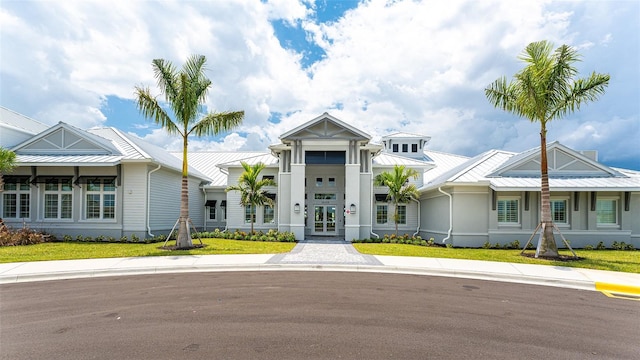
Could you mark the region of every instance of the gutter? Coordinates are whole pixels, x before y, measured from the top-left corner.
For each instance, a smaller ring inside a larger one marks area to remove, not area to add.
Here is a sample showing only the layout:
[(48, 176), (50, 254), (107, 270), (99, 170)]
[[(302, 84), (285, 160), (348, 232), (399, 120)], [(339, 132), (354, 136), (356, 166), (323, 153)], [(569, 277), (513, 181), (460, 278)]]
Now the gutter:
[[(207, 217), (206, 208), (203, 212), (203, 231), (206, 232), (207, 230)], [(204, 196), (204, 202), (206, 205), (207, 199), (207, 194), (205, 189), (203, 185), (201, 188), (203, 192)], [(211, 209), (210, 210), (211, 212)], [(215, 212), (215, 209), (214, 210)]]
[(452, 195), (443, 191), (441, 185), (439, 188), (438, 186), (438, 191), (445, 195), (449, 197), (449, 228), (447, 233), (447, 237), (442, 240), (442, 244), (443, 243), (451, 238), (452, 229), (453, 225), (453, 221), (452, 200)]
[(373, 232), (374, 219), (376, 211), (374, 210), (376, 205), (375, 206), (374, 188), (373, 183), (372, 181), (371, 192), (371, 198), (372, 202), (371, 211), (371, 222), (370, 235), (372, 235), (376, 237), (376, 239), (379, 239), (380, 237), (378, 234)]
[(147, 233), (151, 238), (155, 237), (155, 235), (151, 233), (150, 222), (150, 191), (151, 189), (150, 184), (151, 178), (151, 174), (161, 169), (162, 165), (160, 164), (159, 163), (157, 168), (148, 172), (147, 187), (147, 199), (146, 204), (147, 202), (146, 221)]

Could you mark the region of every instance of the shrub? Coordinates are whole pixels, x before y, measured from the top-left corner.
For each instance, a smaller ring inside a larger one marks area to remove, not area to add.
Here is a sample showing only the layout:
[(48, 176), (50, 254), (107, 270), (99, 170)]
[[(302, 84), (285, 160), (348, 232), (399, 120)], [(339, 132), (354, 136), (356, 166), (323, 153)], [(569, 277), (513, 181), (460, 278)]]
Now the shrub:
[(604, 241), (601, 241), (597, 244), (596, 249), (599, 250), (605, 250), (606, 248), (606, 247), (603, 242)]
[(21, 229), (13, 231), (5, 227), (0, 231), (0, 246), (12, 246), (31, 245), (46, 242), (48, 239), (48, 235), (25, 227)]
[(593, 245), (587, 245), (582, 249), (587, 250), (594, 250), (594, 249)]

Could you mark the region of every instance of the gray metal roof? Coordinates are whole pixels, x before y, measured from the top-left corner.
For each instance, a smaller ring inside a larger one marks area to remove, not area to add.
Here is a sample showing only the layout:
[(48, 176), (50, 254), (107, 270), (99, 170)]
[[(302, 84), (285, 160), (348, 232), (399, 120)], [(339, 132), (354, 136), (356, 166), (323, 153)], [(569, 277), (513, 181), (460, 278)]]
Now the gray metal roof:
[(403, 165), (407, 167), (418, 168), (430, 168), (434, 167), (434, 163), (430, 159), (425, 157), (423, 161), (415, 159), (397, 155), (385, 152), (381, 152), (373, 158), (373, 167), (392, 167), (396, 165)]
[(15, 129), (22, 132), (34, 135), (47, 130), (49, 126), (26, 116), (4, 107), (0, 106), (0, 126), (11, 128)]
[[(254, 159), (262, 159), (262, 162), (271, 164), (275, 161), (277, 165), (277, 158), (273, 157), (270, 153), (264, 152), (188, 152), (188, 159), (189, 165), (207, 176), (210, 180), (209, 186), (218, 187), (227, 187), (227, 174), (223, 172), (219, 165), (225, 164), (225, 168), (236, 163), (240, 167), (240, 161)], [(182, 158), (182, 152), (171, 152), (171, 155), (180, 159)]]

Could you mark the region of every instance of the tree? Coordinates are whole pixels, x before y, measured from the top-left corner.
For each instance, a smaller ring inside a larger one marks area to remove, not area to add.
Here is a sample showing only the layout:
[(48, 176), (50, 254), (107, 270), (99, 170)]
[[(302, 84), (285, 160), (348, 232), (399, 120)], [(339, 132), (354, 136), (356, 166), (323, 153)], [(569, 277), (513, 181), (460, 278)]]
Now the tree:
[(409, 202), (413, 199), (417, 199), (419, 196), (418, 192), (414, 184), (409, 184), (409, 179), (411, 178), (416, 179), (419, 175), (416, 170), (410, 168), (406, 169), (404, 165), (395, 165), (392, 172), (385, 171), (374, 178), (374, 186), (386, 186), (390, 190), (387, 196), (387, 200), (391, 200), (395, 206), (394, 213), (395, 231), (397, 237), (398, 233), (399, 214), (398, 211), (399, 204), (405, 204)]
[(594, 72), (587, 78), (577, 78), (578, 72), (573, 64), (581, 59), (575, 48), (563, 45), (554, 50), (552, 43), (544, 41), (530, 43), (518, 58), (526, 63), (525, 67), (514, 75), (514, 79), (508, 83), (505, 77), (499, 78), (485, 89), (486, 96), (491, 104), (501, 109), (540, 124), (541, 188), (541, 223), (542, 231), (535, 256), (559, 257), (553, 231), (554, 226), (551, 213), (546, 141), (547, 135), (547, 123), (555, 119), (559, 119), (578, 110), (583, 103), (597, 100), (604, 92), (610, 78), (609, 74), (599, 74)]
[(254, 165), (250, 165), (245, 162), (241, 162), (244, 171), (239, 178), (237, 185), (228, 186), (225, 190), (227, 192), (232, 191), (236, 191), (240, 192), (240, 204), (245, 207), (247, 206), (251, 206), (251, 234), (255, 233), (254, 232), (255, 212), (257, 207), (266, 205), (273, 206), (274, 204), (273, 200), (267, 196), (267, 193), (264, 187), (271, 186), (276, 186), (275, 180), (268, 178), (259, 179), (259, 175), (266, 165), (260, 162)]
[(0, 147), (0, 190), (3, 189), (4, 182), (3, 175), (12, 171), (16, 166), (16, 155), (13, 151)]
[(179, 224), (176, 249), (193, 248), (189, 226), (190, 222), (188, 208), (188, 135), (202, 136), (215, 135), (223, 131), (227, 131), (238, 126), (244, 118), (244, 111), (222, 112), (214, 112), (204, 113), (203, 109), (208, 91), (212, 83), (204, 74), (206, 59), (203, 55), (191, 55), (179, 71), (170, 61), (162, 59), (153, 59), (152, 64), (158, 87), (163, 94), (166, 102), (173, 112), (173, 119), (156, 97), (152, 96), (148, 87), (135, 87), (137, 106), (140, 112), (146, 117), (151, 119), (172, 135), (181, 135), (183, 142), (182, 180)]

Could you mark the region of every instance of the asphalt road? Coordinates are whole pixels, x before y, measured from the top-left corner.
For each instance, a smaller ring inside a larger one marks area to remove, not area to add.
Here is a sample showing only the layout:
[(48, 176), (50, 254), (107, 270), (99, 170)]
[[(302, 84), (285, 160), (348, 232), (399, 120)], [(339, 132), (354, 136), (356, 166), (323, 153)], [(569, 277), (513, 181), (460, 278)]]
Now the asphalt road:
[(250, 272), (220, 273), (216, 272), (82, 279), (0, 285), (0, 359), (390, 359), (638, 359), (640, 352), (640, 302), (606, 297), (598, 292), (464, 279), (392, 274), (323, 272)]

